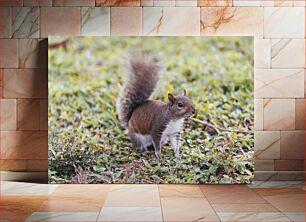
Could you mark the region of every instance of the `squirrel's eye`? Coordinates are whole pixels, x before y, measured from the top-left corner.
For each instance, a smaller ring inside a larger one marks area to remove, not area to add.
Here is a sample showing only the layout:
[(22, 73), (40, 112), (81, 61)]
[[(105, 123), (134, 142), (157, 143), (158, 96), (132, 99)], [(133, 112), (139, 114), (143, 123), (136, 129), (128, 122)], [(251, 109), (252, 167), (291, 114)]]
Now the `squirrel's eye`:
[(179, 108), (183, 108), (184, 104), (183, 106), (183, 103), (180, 102), (177, 104)]

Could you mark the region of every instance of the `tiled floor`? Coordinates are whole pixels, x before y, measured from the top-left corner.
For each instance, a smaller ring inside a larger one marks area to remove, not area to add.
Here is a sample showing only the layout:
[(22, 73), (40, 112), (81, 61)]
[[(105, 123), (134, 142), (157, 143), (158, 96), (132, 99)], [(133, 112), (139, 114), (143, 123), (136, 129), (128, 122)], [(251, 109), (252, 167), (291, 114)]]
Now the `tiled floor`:
[(110, 221), (185, 221), (248, 221), (252, 222), (259, 221), (305, 221), (305, 188), (303, 182), (257, 182), (251, 185), (134, 185), (55, 185), (9, 182), (1, 182), (0, 217), (0, 221)]

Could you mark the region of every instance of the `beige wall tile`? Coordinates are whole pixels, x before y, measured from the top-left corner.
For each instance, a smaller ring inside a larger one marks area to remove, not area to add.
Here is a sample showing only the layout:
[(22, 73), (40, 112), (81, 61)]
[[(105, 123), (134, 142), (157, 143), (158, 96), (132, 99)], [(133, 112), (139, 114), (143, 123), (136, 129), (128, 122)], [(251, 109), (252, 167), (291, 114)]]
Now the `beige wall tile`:
[(124, 1), (120, 0), (96, 0), (96, 6), (140, 6), (140, 0), (122, 0)]
[(48, 140), (46, 131), (38, 131), (40, 132), (34, 131), (1, 131), (1, 157), (4, 159), (47, 159), (47, 153), (48, 149), (47, 144)]
[(0, 170), (5, 171), (14, 171), (16, 172), (21, 171), (26, 171), (27, 169), (27, 161), (25, 160), (8, 160), (10, 159), (5, 160), (1, 159), (3, 160), (0, 160)]
[(176, 0), (176, 6), (188, 7), (192, 7), (192, 6), (196, 7), (197, 5), (197, 0)]
[(39, 124), (40, 102), (39, 100), (29, 99), (18, 99), (17, 102), (17, 130), (39, 130)]
[(12, 39), (0, 39), (0, 68), (18, 68), (18, 40)]
[(261, 6), (266, 6), (264, 7), (270, 6), (274, 6), (274, 0), (261, 0)]
[(0, 99), (3, 98), (3, 69), (0, 69)]
[(255, 158), (255, 171), (273, 171), (274, 169), (274, 160), (259, 160)]
[(267, 38), (304, 38), (305, 24), (305, 9), (298, 7), (265, 7), (264, 10), (264, 37)]
[[(304, 97), (306, 97), (306, 68), (304, 71)], [(306, 58), (305, 57), (305, 59), (306, 59)]]
[(295, 100), (293, 99), (264, 99), (264, 130), (290, 130), (295, 128)]
[(52, 0), (23, 0), (24, 4), (24, 6), (52, 6)]
[(7, 98), (47, 98), (48, 92), (48, 84), (47, 69), (40, 69), (10, 69), (4, 70), (4, 97)]
[(241, 6), (245, 6), (249, 7), (254, 6), (258, 6), (259, 8), (261, 1), (259, 0), (233, 0), (233, 6), (237, 7), (238, 5), (238, 7)]
[(39, 114), (40, 121), (39, 119), (40, 125), (40, 130), (48, 130), (48, 100), (46, 99), (44, 100), (40, 100), (40, 116)]
[(306, 2), (303, 0), (293, 0), (293, 6), (298, 7), (305, 7), (306, 6)]
[(304, 69), (255, 69), (254, 80), (254, 90), (255, 98), (303, 98), (304, 94), (304, 87), (303, 83), (304, 77)]
[(283, 7), (287, 6), (291, 7), (289, 6), (293, 6), (293, 0), (274, 0), (274, 6), (277, 7), (281, 6), (279, 7), (283, 6)]
[(95, 0), (53, 0), (53, 6), (95, 6)]
[(246, 36), (254, 36), (258, 38), (263, 37), (263, 8), (257, 7), (201, 7), (201, 35), (224, 35), (235, 36), (239, 35)]
[(142, 33), (142, 8), (140, 7), (112, 7), (111, 10), (111, 35), (141, 35)]
[(231, 0), (198, 0), (198, 6), (204, 6), (208, 7), (209, 6), (217, 6), (222, 7), (222, 6), (226, 7), (227, 6), (231, 6), (233, 5), (233, 1)]
[(27, 160), (27, 171), (36, 172), (44, 172), (48, 171), (48, 160), (46, 159), (44, 160)]
[(81, 10), (81, 35), (86, 36), (106, 36), (110, 35), (110, 8), (108, 7), (82, 7)]
[[(304, 39), (272, 39), (272, 67), (279, 68), (304, 68), (305, 56), (305, 43)], [(290, 58), (295, 58), (293, 59)]]
[(1, 114), (0, 121), (0, 129), (3, 130), (16, 130), (16, 100), (14, 99), (1, 99), (0, 102), (0, 112), (1, 110), (0, 116)]
[(62, 35), (66, 36), (71, 35), (79, 35), (80, 33), (80, 8), (76, 7), (42, 7), (41, 10), (41, 37), (44, 38), (48, 37), (50, 35)]
[(196, 7), (163, 7), (165, 8), (157, 7), (147, 7), (143, 9), (143, 35), (169, 35), (173, 36), (180, 35), (189, 35), (193, 36), (196, 35), (200, 35), (200, 21), (199, 23), (200, 15), (200, 9)]
[(305, 104), (306, 100), (304, 99), (296, 99), (295, 102), (295, 129), (300, 130), (306, 129), (305, 128)]
[(254, 124), (255, 130), (263, 130), (263, 99), (254, 99)]
[(37, 7), (13, 7), (12, 10), (12, 37), (15, 38), (38, 38), (39, 36), (39, 21), (40, 15), (39, 8)]
[(154, 2), (153, 4), (154, 0), (141, 0), (141, 6), (153, 6)]
[(158, 7), (173, 6), (171, 7), (175, 6), (175, 0), (153, 0), (153, 3), (154, 7)]
[(304, 138), (305, 140), (305, 131), (282, 131), (281, 134), (281, 159), (304, 159), (304, 155), (305, 143)]
[(271, 66), (271, 40), (269, 39), (254, 39), (254, 67), (257, 68), (270, 68)]
[(9, 7), (1, 7), (0, 10), (0, 38), (10, 38), (11, 36), (11, 8)]
[(304, 169), (304, 161), (302, 160), (275, 160), (275, 170), (278, 171), (303, 171)]
[(47, 68), (47, 59), (48, 61), (47, 54), (47, 43), (48, 45), (47, 39), (20, 39), (19, 42), (19, 67), (22, 68)]
[(1, 0), (0, 3), (0, 7), (13, 6), (22, 6), (23, 2), (23, 0)]
[(280, 159), (280, 131), (255, 131), (254, 135), (255, 151), (255, 159)]

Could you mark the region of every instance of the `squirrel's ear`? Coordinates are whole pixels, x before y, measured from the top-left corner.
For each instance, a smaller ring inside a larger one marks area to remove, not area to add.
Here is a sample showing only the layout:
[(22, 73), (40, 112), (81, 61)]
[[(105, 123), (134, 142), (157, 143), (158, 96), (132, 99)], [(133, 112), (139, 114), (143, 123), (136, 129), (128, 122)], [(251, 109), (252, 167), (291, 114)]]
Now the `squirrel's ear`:
[(175, 97), (172, 93), (168, 93), (168, 98), (170, 105), (173, 105), (175, 101), (176, 98)]
[(187, 96), (187, 93), (186, 89), (184, 89), (183, 96)]

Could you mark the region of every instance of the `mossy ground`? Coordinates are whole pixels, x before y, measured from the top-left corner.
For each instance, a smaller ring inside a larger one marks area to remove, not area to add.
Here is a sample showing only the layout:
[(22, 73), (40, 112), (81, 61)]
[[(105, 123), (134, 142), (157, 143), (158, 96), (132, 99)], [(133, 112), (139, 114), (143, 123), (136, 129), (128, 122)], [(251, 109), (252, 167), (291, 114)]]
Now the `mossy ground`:
[[(254, 117), (253, 106), (253, 39), (245, 37), (240, 38), (234, 37), (70, 37), (66, 47), (55, 47), (49, 50), (49, 182), (54, 183), (249, 183), (253, 178), (253, 155), (254, 139), (252, 134), (225, 132), (216, 133), (201, 124), (186, 119), (182, 133), (180, 149), (181, 159), (176, 159), (169, 143), (163, 147), (161, 159), (155, 159), (153, 150), (146, 157), (132, 148), (127, 132), (121, 125), (117, 118), (116, 103), (121, 88), (128, 56), (136, 51), (145, 51), (162, 62), (164, 67), (161, 72), (162, 78), (153, 98), (167, 102), (167, 93), (181, 94), (185, 88), (197, 107), (197, 118), (223, 128), (242, 131), (253, 127)], [(62, 41), (60, 37), (49, 38), (49, 44)]]

